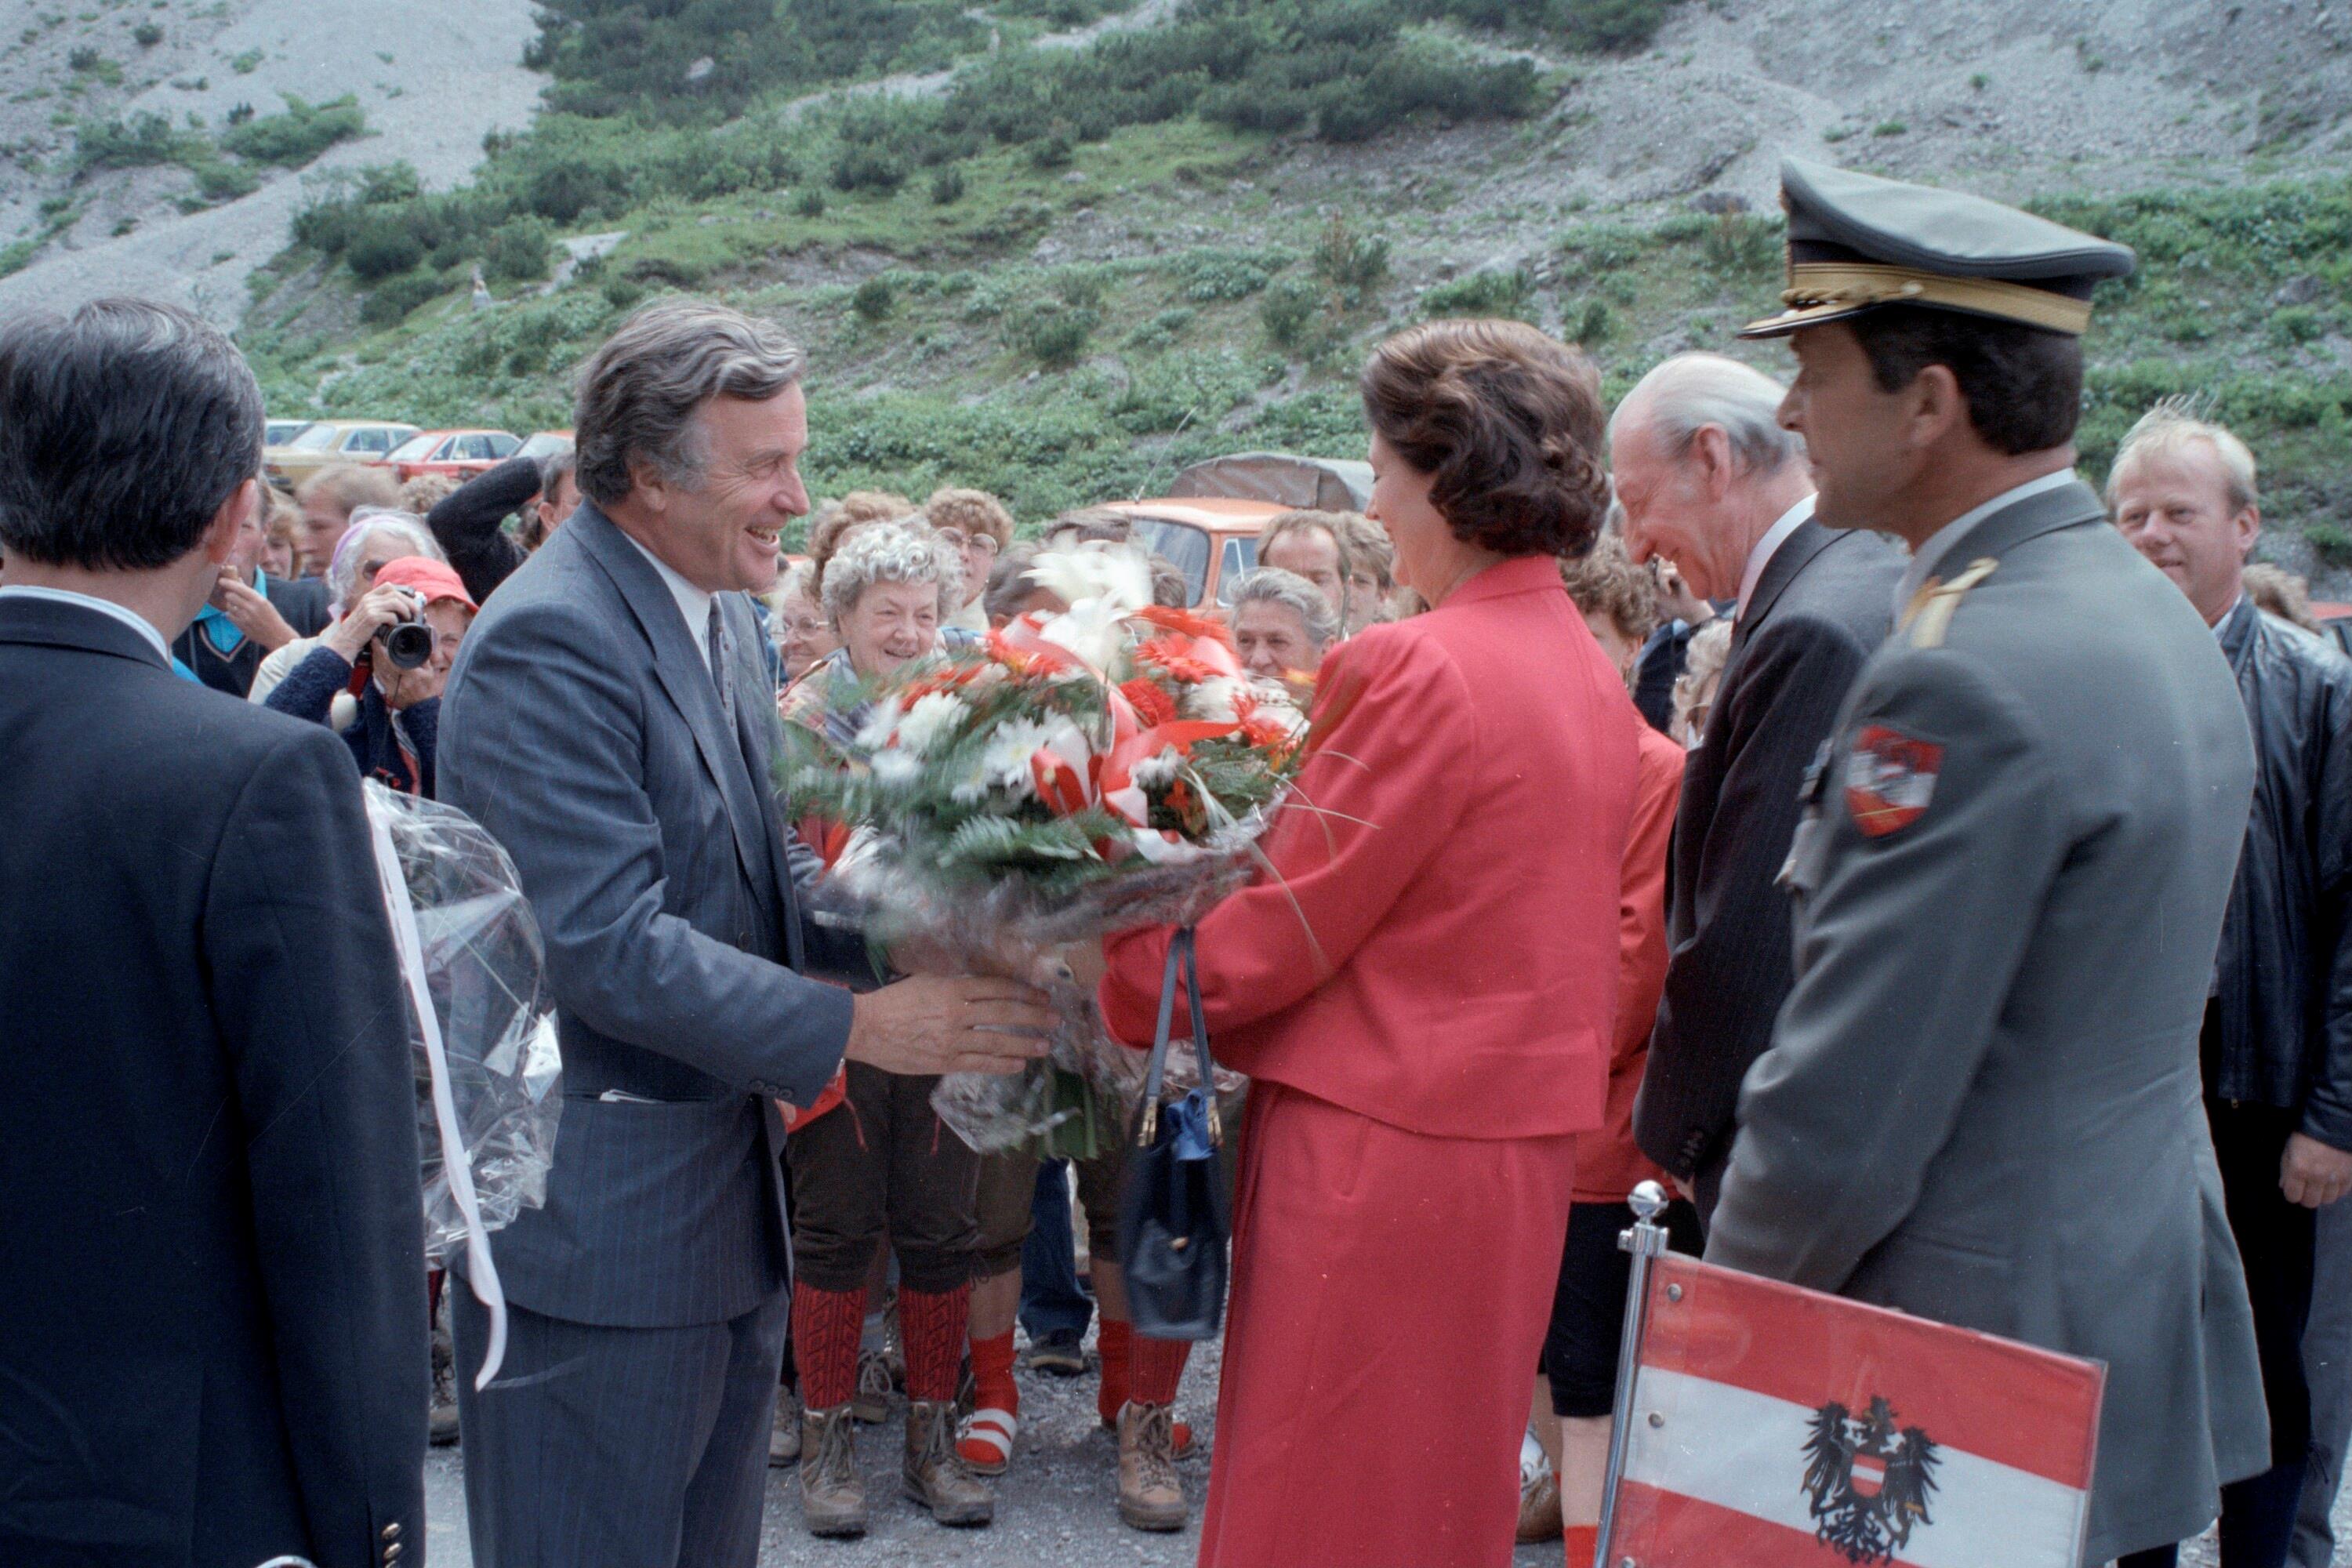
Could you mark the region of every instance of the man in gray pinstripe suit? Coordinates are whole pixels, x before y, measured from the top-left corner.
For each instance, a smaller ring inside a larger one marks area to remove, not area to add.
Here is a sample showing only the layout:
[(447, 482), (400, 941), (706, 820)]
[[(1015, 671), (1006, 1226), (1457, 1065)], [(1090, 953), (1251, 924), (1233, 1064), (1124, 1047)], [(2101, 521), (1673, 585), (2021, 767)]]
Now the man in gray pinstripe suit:
[[(807, 438), (800, 351), (778, 333), (730, 310), (680, 300), (635, 315), (583, 370), (576, 415), (582, 508), (486, 605), (450, 677), (441, 731), (442, 794), (485, 825), (511, 853), (543, 932), (565, 1061), (565, 1106), (544, 1207), (523, 1214), (496, 1242), (512, 1325), (499, 1379), (478, 1393), (488, 1316), (464, 1289), (456, 1303), (473, 1553), (483, 1568), (698, 1568), (754, 1563), (790, 1267), (777, 1171), (782, 1135), (774, 1099), (810, 1103), (846, 1056), (894, 1071), (1013, 1070), (1053, 1022), (1039, 994), (1007, 982), (920, 977), (878, 987), (859, 936), (808, 921), (794, 893), (814, 860), (792, 837), (770, 781), (780, 732), (748, 598), (774, 579), (780, 528), (808, 508), (795, 464)], [(830, 973), (863, 994), (804, 977)]]

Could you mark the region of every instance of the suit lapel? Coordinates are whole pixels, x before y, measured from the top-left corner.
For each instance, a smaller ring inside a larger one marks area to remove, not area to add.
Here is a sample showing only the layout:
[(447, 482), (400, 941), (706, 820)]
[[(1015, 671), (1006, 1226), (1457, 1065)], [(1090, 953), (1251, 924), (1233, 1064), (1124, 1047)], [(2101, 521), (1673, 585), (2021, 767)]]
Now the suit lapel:
[(1748, 605), (1734, 629), (1735, 651), (1767, 617), (1783, 592), (1803, 569), (1838, 537), (1833, 531), (1809, 518), (1785, 538), (1765, 566)]
[(592, 503), (584, 501), (568, 527), (582, 527), (582, 546), (609, 576), (653, 647), (655, 678), (687, 724), (709, 776), (722, 796), (744, 873), (756, 888), (762, 884), (769, 856), (761, 814), (748, 762), (731, 721), (722, 711), (716, 687), (688, 632), (674, 596), (635, 545)]

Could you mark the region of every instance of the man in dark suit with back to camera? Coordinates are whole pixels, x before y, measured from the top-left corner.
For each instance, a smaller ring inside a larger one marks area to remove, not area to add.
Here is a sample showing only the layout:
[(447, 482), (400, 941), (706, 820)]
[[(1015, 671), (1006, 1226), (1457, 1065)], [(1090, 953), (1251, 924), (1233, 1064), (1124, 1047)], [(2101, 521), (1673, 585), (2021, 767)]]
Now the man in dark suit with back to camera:
[(1854, 677), (1890, 627), (1890, 596), (1903, 566), (1898, 553), (1867, 531), (1835, 532), (1813, 521), (1814, 496), (1801, 440), (1777, 423), (1783, 387), (1761, 372), (1724, 356), (1690, 353), (1655, 366), (1621, 403), (1611, 423), (1612, 458), (1630, 548), (1638, 560), (1664, 556), (1702, 597), (1735, 602), (1733, 640), (1702, 743), (1688, 763), (1670, 853), (1667, 974), (1635, 1117), (1636, 1140), (1696, 1201), (1703, 1222), (1710, 1214), (1730, 1147), (1739, 1081), (1769, 1040), (1773, 1020), (1792, 982), (1788, 899), (1773, 883), (1799, 818), (1799, 786)]
[(358, 782), (335, 734), (178, 679), (165, 651), (201, 607), (261, 494), (262, 398), (228, 341), (184, 311), (113, 300), (0, 328), (0, 1227), (10, 1258), (0, 1304), (0, 1561), (15, 1568), (245, 1568), (285, 1553), (328, 1564), (399, 1568), (421, 1561), (427, 1360), (418, 1143), (408, 1024)]
[(1789, 229), (1787, 311), (1747, 329), (1749, 337), (1790, 336), (1800, 368), (1781, 416), (1807, 440), (1824, 527), (1884, 531), (1912, 544), (1895, 632), (1865, 664), (1841, 709), (1782, 874), (1795, 902), (1796, 983), (1739, 1096), (1738, 1130), (1708, 1237), (1707, 1260), (2106, 1363), (2084, 1563), (2154, 1568), (2217, 1515), (2220, 1486), (2270, 1464), (2255, 1337), (2202, 1103), (2197, 1042), (2253, 789), (2253, 755), (2235, 683), (2212, 635), (2178, 590), (2118, 536), (2073, 465), (2093, 287), (2132, 269), (2130, 250), (1993, 202), (1790, 159), (1782, 166)]
[[(810, 921), (796, 890), (815, 859), (793, 836), (772, 777), (782, 738), (749, 596), (774, 581), (781, 529), (809, 508), (796, 467), (808, 438), (800, 350), (772, 329), (723, 308), (681, 300), (644, 308), (583, 369), (576, 416), (580, 510), (493, 595), (469, 632), (450, 678), (440, 730), (441, 795), (482, 822), (511, 853), (542, 931), (564, 1057), (566, 1100), (543, 1208), (521, 1214), (499, 1237), (498, 1262), (512, 1318), (502, 1374), (477, 1393), (488, 1322), (467, 1290), (455, 1298), (461, 1415), (474, 1556), (488, 1568), (752, 1568), (787, 1314), (788, 1257), (778, 1162), (783, 1136), (776, 1099), (810, 1105), (846, 1056), (892, 1072), (1013, 1071), (1039, 1052), (1054, 1020), (1040, 994), (1011, 982), (921, 977), (877, 987), (861, 935)], [(863, 985), (860, 994), (806, 976), (815, 971)]]

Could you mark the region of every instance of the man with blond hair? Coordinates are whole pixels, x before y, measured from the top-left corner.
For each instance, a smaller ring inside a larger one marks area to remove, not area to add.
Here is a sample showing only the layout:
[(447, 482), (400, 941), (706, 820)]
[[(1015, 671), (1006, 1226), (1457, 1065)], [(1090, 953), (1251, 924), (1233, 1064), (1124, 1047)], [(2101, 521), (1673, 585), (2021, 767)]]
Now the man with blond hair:
[(1344, 625), (1350, 620), (1350, 582), (1355, 564), (1339, 513), (1301, 509), (1282, 514), (1270, 522), (1258, 539), (1256, 566), (1287, 572), (1304, 579), (1324, 595), (1338, 620)]
[(2230, 1224), (2244, 1264), (2270, 1421), (2272, 1468), (2221, 1489), (2221, 1542), (2224, 1568), (2278, 1568), (2286, 1562), (2312, 1447), (2313, 1405), (2302, 1345), (2313, 1300), (2319, 1211), (2352, 1191), (2352, 665), (2326, 642), (2261, 613), (2244, 586), (2245, 560), (2261, 531), (2256, 460), (2239, 437), (2170, 399), (2147, 413), (2126, 436), (2107, 478), (2106, 498), (2122, 535), (2178, 585), (2210, 626), (2231, 667), (2253, 738), (2258, 780), (2199, 1042), (2205, 1100)]
[(305, 575), (323, 577), (355, 511), (367, 508), (398, 510), (401, 506), (401, 492), (389, 469), (341, 463), (320, 470), (300, 485), (294, 497), (303, 520)]

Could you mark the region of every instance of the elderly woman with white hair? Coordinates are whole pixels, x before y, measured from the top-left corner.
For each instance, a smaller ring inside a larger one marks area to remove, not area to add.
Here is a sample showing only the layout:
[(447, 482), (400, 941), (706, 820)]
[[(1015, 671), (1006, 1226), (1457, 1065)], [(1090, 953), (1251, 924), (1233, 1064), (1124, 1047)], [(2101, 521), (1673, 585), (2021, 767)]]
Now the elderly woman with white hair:
[(1287, 570), (1268, 567), (1251, 572), (1235, 587), (1231, 620), (1234, 640), (1244, 667), (1253, 678), (1281, 681), (1302, 706), (1312, 697), (1314, 677), (1328, 647), (1341, 637), (1344, 627), (1329, 598), (1309, 580)]
[[(353, 613), (362, 617), (345, 631), (348, 642), (364, 627), (369, 636), (398, 616), (394, 595), (382, 596), (368, 604), (377, 572), (389, 561), (409, 556), (446, 563), (446, 554), (421, 517), (392, 508), (362, 507), (355, 510), (322, 574), (328, 586), (330, 624), (321, 634), (284, 644), (261, 662), (247, 697), (255, 703), (264, 703), (277, 686)], [(354, 657), (366, 637), (358, 637), (351, 651)]]
[[(433, 544), (420, 521), (408, 513), (357, 520), (336, 555), (329, 581), (343, 609), (262, 699), (267, 707), (337, 729), (352, 748), (362, 773), (406, 793), (434, 795), (439, 700), (459, 645), (479, 606), (436, 547), (428, 553), (418, 546)], [(404, 625), (423, 630), (422, 647), (397, 650), (387, 636)]]
[[(903, 1472), (906, 1489), (944, 1525), (984, 1525), (992, 1518), (992, 1497), (957, 1452), (957, 1388), (965, 1352), (971, 1283), (978, 1242), (975, 1203), (979, 1156), (940, 1121), (930, 1102), (938, 1076), (892, 1073), (854, 1059), (819, 1103), (795, 1121), (786, 1148), (793, 1196), (793, 1343), (803, 1405), (800, 1473), (803, 1523), (817, 1536), (860, 1535), (867, 1525), (864, 1482), (855, 1461), (852, 1419), (869, 1271), (887, 1236), (899, 1267), (898, 1305), (909, 1402)], [(779, 700), (783, 717), (852, 750), (870, 710), (866, 684), (939, 649), (942, 623), (963, 604), (961, 566), (954, 549), (921, 526), (886, 521), (861, 527), (828, 562), (821, 584), (824, 605), (843, 647), (810, 668)]]

